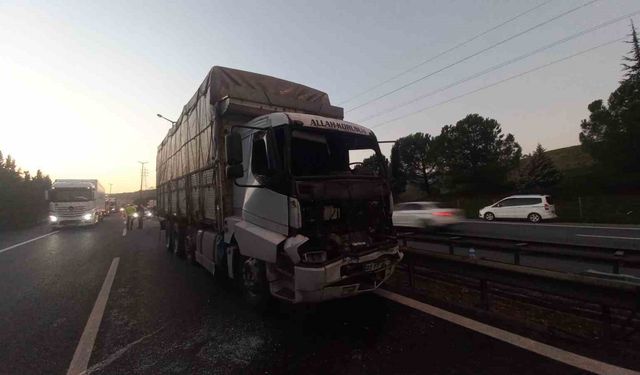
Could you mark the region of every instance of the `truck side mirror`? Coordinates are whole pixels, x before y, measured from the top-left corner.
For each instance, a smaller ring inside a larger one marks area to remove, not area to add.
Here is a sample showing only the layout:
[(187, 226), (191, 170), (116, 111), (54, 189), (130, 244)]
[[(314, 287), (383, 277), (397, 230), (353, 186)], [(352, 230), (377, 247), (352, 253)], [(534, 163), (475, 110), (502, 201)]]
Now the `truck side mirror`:
[(231, 179), (239, 178), (243, 176), (243, 167), (242, 162), (243, 158), (242, 149), (242, 140), (240, 134), (231, 132), (225, 136), (225, 150), (227, 162), (226, 173), (227, 177)]
[(229, 165), (241, 165), (243, 160), (242, 149), (242, 140), (240, 134), (231, 132), (225, 136), (225, 148), (227, 163)]

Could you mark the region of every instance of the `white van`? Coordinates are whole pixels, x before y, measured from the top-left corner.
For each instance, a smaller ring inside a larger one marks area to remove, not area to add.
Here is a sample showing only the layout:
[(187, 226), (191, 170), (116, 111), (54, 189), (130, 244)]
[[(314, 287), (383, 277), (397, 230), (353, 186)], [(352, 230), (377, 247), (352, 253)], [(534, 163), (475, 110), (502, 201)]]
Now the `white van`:
[(489, 206), (482, 208), (479, 212), (479, 217), (491, 222), (496, 219), (526, 219), (533, 223), (537, 223), (543, 220), (548, 220), (557, 218), (551, 196), (545, 195), (514, 195), (505, 198)]

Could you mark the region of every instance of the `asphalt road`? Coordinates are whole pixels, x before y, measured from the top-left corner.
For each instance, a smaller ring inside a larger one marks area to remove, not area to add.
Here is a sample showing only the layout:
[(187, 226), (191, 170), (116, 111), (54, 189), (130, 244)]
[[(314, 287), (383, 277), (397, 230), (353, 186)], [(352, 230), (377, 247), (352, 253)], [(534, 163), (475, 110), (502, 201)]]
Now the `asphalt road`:
[(449, 232), (469, 235), (526, 241), (532, 241), (583, 245), (601, 247), (615, 247), (621, 249), (627, 249), (640, 250), (640, 226), (589, 225), (585, 224), (542, 223), (536, 224), (524, 222), (502, 221), (489, 222), (481, 220), (468, 220), (449, 228)]
[[(98, 374), (162, 374), (166, 373), (211, 374), (283, 373), (328, 374), (340, 373), (353, 374), (579, 374), (583, 371), (375, 295), (369, 295), (312, 306), (298, 307), (276, 304), (261, 313), (244, 305), (234, 292), (217, 282), (203, 269), (163, 251), (158, 223), (147, 222), (144, 230), (134, 230), (123, 238), (121, 220), (113, 217), (93, 228), (68, 229), (52, 233), (45, 227), (17, 233), (0, 233), (0, 374), (66, 374), (80, 341), (84, 343), (87, 321), (92, 321), (105, 279), (115, 260), (119, 260), (104, 312), (98, 319), (99, 329), (89, 348), (88, 372)], [(14, 245), (43, 235), (47, 236), (18, 246)]]

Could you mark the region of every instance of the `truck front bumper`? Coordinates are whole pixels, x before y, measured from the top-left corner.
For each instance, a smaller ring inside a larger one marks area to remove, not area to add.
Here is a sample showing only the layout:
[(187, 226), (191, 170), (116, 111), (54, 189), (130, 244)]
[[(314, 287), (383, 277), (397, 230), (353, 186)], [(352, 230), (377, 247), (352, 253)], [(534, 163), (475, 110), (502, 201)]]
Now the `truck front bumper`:
[(335, 262), (319, 267), (295, 266), (295, 296), (294, 303), (307, 302), (315, 302), (351, 296), (376, 289), (386, 280), (390, 277), (398, 263), (402, 260), (403, 255), (399, 250), (399, 245), (388, 249), (373, 252), (365, 255), (346, 257)]
[(95, 224), (95, 213), (90, 220), (84, 220), (83, 215), (66, 217), (57, 216), (57, 222), (50, 221), (50, 225), (54, 228), (58, 228), (76, 226), (89, 226)]

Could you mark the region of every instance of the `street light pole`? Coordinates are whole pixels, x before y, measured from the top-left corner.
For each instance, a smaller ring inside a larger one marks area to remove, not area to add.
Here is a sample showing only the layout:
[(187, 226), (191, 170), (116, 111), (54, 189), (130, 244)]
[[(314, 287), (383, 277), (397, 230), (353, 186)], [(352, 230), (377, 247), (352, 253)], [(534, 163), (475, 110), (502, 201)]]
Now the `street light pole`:
[(114, 184), (110, 183), (109, 184), (110, 188), (109, 191), (109, 195), (111, 195), (112, 191), (112, 185)]
[(158, 117), (163, 119), (169, 122), (173, 125), (177, 124), (176, 123), (176, 121), (173, 121), (169, 119), (158, 113), (157, 116)]

